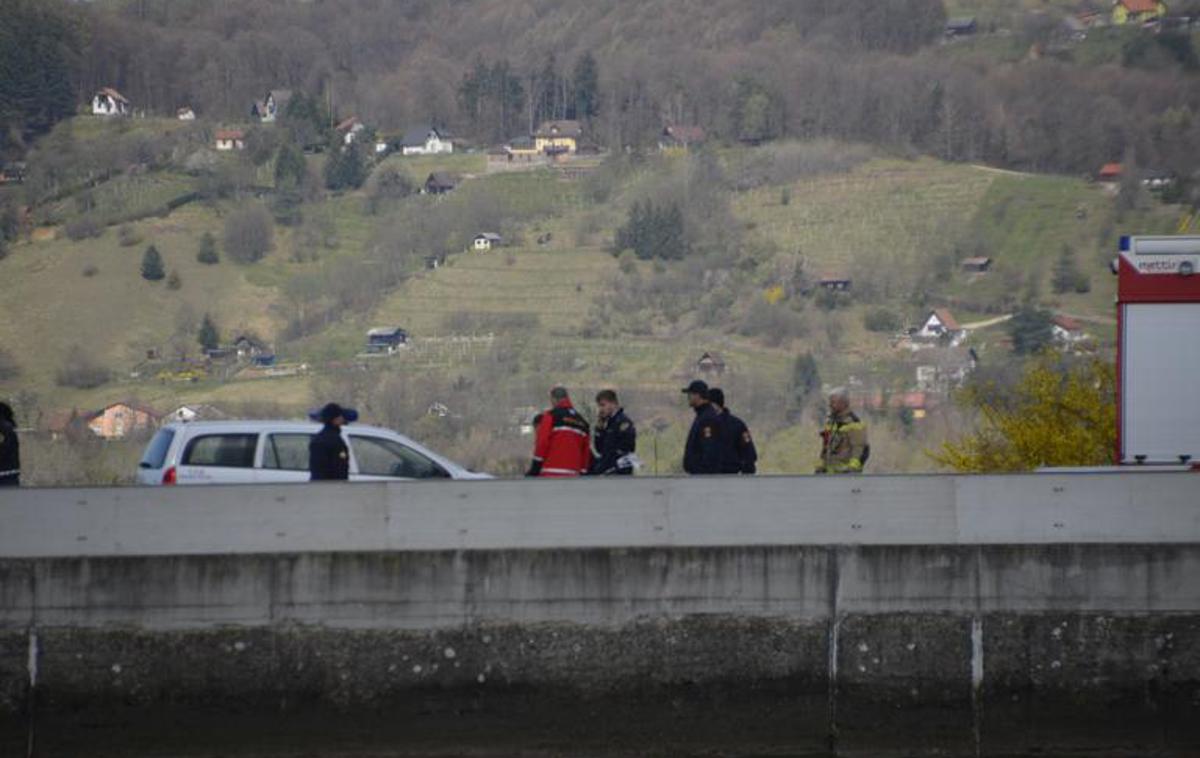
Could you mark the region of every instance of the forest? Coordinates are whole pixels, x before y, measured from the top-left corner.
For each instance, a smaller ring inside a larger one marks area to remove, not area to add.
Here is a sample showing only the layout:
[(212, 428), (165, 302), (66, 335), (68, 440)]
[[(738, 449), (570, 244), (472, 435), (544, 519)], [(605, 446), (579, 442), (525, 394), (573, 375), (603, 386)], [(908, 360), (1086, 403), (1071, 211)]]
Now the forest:
[(850, 1), (833, 4), (811, 0), (711, 0), (599, 0), (582, 5), (544, 0), (217, 0), (94, 0), (0, 0), (0, 149), (12, 155), (101, 86), (114, 86), (146, 113), (164, 115), (186, 105), (211, 120), (244, 121), (253, 102), (272, 88), (308, 92), (334, 116), (358, 115), (378, 130), (402, 130), (415, 123), (434, 123), (482, 146), (526, 134), (545, 118), (579, 118), (588, 122), (590, 138), (607, 149), (651, 146), (665, 123), (696, 124), (726, 142), (827, 137), (918, 151), (948, 160), (978, 162), (1040, 172), (1089, 172), (1105, 161), (1120, 160), (1192, 174), (1200, 160), (1200, 91), (1192, 74), (1198, 63), (1190, 35), (1174, 32), (1124, 39), (1112, 61), (1080, 62), (1061, 41), (1060, 14), (1013, 15), (1011, 28), (997, 30), (1027, 54), (1016, 61), (983, 53), (948, 54), (939, 43), (948, 13), (940, 0)]

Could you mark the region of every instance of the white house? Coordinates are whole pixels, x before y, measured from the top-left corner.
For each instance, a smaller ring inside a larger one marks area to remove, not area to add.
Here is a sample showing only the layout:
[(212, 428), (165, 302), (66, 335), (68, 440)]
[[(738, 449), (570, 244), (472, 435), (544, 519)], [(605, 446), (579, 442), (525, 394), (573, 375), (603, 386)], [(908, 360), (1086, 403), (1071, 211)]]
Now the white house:
[(1087, 336), (1082, 327), (1081, 323), (1074, 319), (1063, 315), (1055, 315), (1052, 320), (1051, 331), (1054, 340), (1064, 346), (1073, 346), (1086, 340)]
[(938, 308), (930, 312), (920, 328), (915, 333), (915, 337), (927, 340), (935, 340), (948, 339), (951, 346), (960, 345), (967, 333), (958, 323), (948, 309)]
[(182, 107), (177, 110), (177, 119), (183, 121), (192, 121), (196, 120), (196, 116), (194, 110), (189, 107)]
[(245, 133), (241, 130), (217, 130), (215, 134), (215, 149), (219, 151), (225, 151), (242, 150), (245, 146)]
[(499, 234), (488, 232), (477, 234), (473, 241), (473, 248), (477, 251), (489, 251), (495, 247), (499, 247), (503, 245), (503, 239)]
[(352, 116), (339, 123), (336, 127), (337, 133), (341, 136), (344, 145), (349, 146), (355, 141), (366, 128), (360, 119), (356, 116)]
[(453, 145), (446, 133), (431, 126), (424, 125), (411, 128), (406, 131), (401, 141), (401, 151), (403, 155), (449, 154), (453, 152)]
[(130, 101), (113, 88), (106, 87), (98, 90), (93, 97), (92, 106), (92, 115), (105, 116), (124, 116), (130, 113)]
[(251, 115), (265, 123), (274, 122), (279, 114), (283, 112), (292, 95), (292, 90), (278, 89), (269, 91), (264, 99), (256, 102), (252, 108)]
[(185, 404), (168, 413), (164, 418), (164, 422), (189, 422), (197, 420), (221, 420), (229, 417), (223, 411), (209, 404)]

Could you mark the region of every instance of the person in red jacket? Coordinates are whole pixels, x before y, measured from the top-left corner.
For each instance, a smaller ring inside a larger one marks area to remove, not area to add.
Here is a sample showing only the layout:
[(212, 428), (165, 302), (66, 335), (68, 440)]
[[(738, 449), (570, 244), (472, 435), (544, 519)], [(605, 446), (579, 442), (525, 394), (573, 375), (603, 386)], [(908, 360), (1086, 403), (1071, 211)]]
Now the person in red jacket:
[(525, 476), (534, 477), (574, 477), (584, 475), (591, 466), (590, 426), (573, 406), (566, 389), (560, 386), (551, 389), (552, 407), (541, 414), (537, 425), (535, 446), (532, 463)]

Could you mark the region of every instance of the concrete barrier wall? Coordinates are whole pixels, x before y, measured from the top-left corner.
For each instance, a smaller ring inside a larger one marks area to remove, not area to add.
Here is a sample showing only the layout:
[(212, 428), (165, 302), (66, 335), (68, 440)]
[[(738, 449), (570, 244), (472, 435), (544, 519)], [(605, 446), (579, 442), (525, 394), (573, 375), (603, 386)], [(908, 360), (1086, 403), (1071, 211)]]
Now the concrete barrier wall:
[(0, 557), (102, 556), (354, 551), (473, 550), (610, 547), (890, 544), (1190, 543), (1200, 541), (1200, 475), (1177, 473), (1052, 474), (997, 476), (791, 477), (536, 481), (450, 482), (28, 490), (0, 493)]
[[(1031, 748), (1102, 747), (1126, 746), (1193, 750), (1200, 737), (1200, 478), (1187, 474), (1118, 474), (991, 477), (899, 477), (447, 483), (28, 491), (0, 495), (0, 715), (39, 709), (60, 735), (100, 721), (112, 704), (209, 713), (219, 723), (233, 712), (277, 714), (307, 705), (328, 714), (368, 709), (404, 723), (407, 738), (434, 723), (439, 735), (502, 716), (503, 732), (574, 746), (624, 735), (643, 749), (737, 749), (867, 751), (918, 740), (932, 751), (1012, 754)], [(475, 714), (447, 725), (429, 714)], [(12, 745), (25, 734), (9, 722)], [(500, 732), (483, 730), (481, 745)]]

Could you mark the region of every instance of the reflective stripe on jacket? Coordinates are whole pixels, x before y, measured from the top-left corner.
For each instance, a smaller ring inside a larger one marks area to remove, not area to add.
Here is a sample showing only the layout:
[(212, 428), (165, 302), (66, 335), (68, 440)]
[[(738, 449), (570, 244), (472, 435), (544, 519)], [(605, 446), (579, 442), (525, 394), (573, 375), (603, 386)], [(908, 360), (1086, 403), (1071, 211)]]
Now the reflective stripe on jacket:
[(542, 414), (537, 431), (533, 460), (538, 467), (537, 475), (541, 477), (574, 477), (587, 473), (591, 464), (590, 425), (574, 408), (569, 399), (564, 399)]
[(851, 411), (839, 416), (830, 416), (821, 432), (822, 442), (821, 461), (816, 473), (860, 473), (869, 454), (869, 448), (866, 425)]

